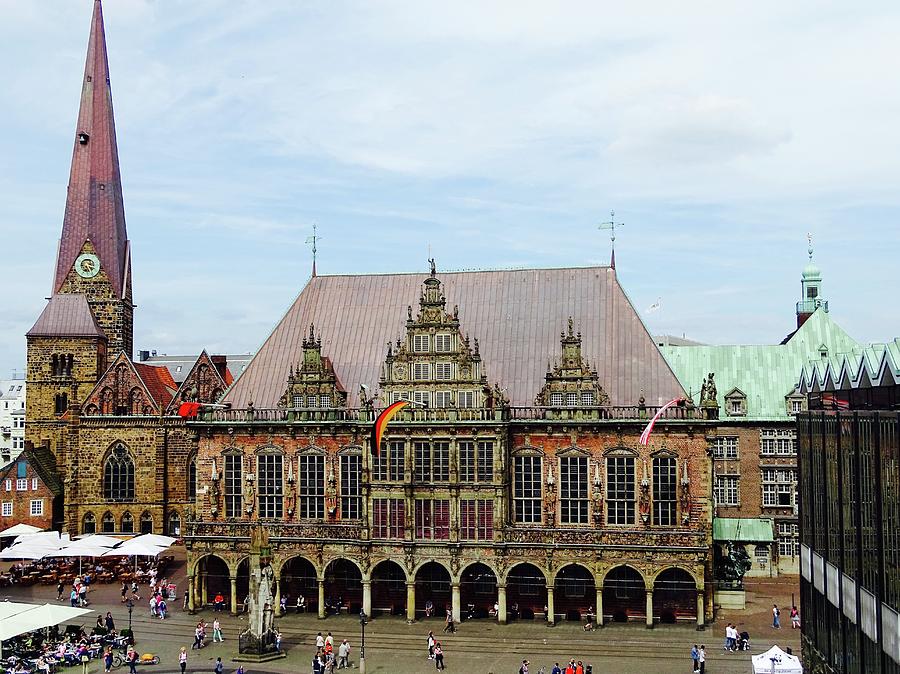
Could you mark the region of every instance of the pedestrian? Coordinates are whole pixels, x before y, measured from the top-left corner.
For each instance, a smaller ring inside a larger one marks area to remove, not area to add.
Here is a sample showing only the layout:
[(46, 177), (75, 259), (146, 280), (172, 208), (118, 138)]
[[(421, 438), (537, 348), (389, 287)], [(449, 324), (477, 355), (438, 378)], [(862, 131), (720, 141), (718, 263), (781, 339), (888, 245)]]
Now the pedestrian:
[(283, 636), (276, 628), (275, 633), (275, 644), (276, 652), (281, 653), (281, 648)]
[(180, 651), (179, 658), (179, 662), (181, 674), (185, 674), (186, 669), (187, 659), (186, 647), (182, 646)]
[(72, 607), (76, 607), (78, 599), (78, 594), (74, 586), (70, 593), (70, 603)]
[(62, 599), (63, 594), (64, 590), (64, 586), (61, 580), (57, 582), (57, 601), (61, 601)]
[(149, 600), (149, 607), (151, 616), (157, 616), (157, 600), (155, 595), (152, 595)]
[(216, 616), (213, 623), (213, 642), (223, 642), (224, 640), (222, 636), (220, 622)]
[(454, 618), (451, 609), (448, 608), (446, 611), (446, 624), (444, 630), (444, 632), (454, 633), (456, 630), (454, 622)]
[(167, 614), (167, 605), (165, 601), (160, 597), (157, 604), (157, 611), (160, 619), (165, 619)]
[(434, 657), (434, 649), (436, 640), (433, 634), (433, 631), (429, 631), (427, 639), (428, 659), (433, 661)]
[(195, 629), (194, 642), (192, 645), (191, 649), (200, 649), (202, 646), (202, 629), (199, 623)]
[(128, 588), (125, 582), (123, 580), (121, 591), (121, 603), (126, 603)]
[(137, 652), (133, 647), (129, 647), (129, 650), (126, 659), (128, 663), (129, 667), (129, 674), (136, 674), (136, 666), (138, 658)]
[(105, 618), (105, 623), (107, 630), (111, 632), (115, 630), (115, 624), (111, 612), (107, 612)]
[(183, 596), (183, 610), (188, 610), (189, 598), (189, 594), (187, 589), (185, 589)]
[(223, 674), (223, 665), (221, 659), (221, 657), (217, 657), (216, 662), (214, 668), (214, 674)]
[(320, 631), (317, 635), (316, 640), (316, 644), (317, 650), (319, 650), (324, 649), (325, 641), (323, 636), (321, 632)]
[(773, 604), (773, 610), (772, 608), (773, 618), (773, 628), (780, 629), (780, 611), (778, 608), (777, 604)]
[(325, 639), (325, 641), (326, 647), (330, 647), (331, 650), (333, 650), (333, 643), (334, 639), (331, 632), (329, 631)]
[(692, 662), (692, 671), (696, 674), (699, 672), (699, 652), (698, 645), (694, 644), (691, 650), (690, 655)]
[(82, 584), (79, 589), (79, 593), (80, 605), (83, 607), (88, 605), (87, 598), (87, 585)]
[(245, 674), (244, 670), (243, 665), (239, 665), (238, 669), (236, 670), (235, 674)]
[(519, 674), (529, 674), (529, 662), (527, 659), (523, 659), (519, 670)]
[(557, 661), (551, 671), (551, 674), (562, 674), (562, 670), (560, 667), (558, 662)]
[(793, 605), (790, 613), (791, 623), (792, 629), (798, 629), (801, 627), (800, 622), (800, 616), (799, 611), (795, 605)]
[(345, 638), (340, 645), (338, 651), (338, 669), (348, 668), (349, 666), (348, 660), (350, 648), (348, 643)]
[(111, 670), (113, 662), (113, 656), (112, 652), (111, 647), (107, 646), (104, 653), (104, 673), (108, 674)]
[(705, 645), (701, 645), (698, 655), (699, 673), (701, 674), (705, 674), (705, 664), (706, 658)]
[(436, 669), (441, 670), (445, 670), (444, 660), (444, 656), (440, 641), (435, 643), (434, 652), (436, 667)]

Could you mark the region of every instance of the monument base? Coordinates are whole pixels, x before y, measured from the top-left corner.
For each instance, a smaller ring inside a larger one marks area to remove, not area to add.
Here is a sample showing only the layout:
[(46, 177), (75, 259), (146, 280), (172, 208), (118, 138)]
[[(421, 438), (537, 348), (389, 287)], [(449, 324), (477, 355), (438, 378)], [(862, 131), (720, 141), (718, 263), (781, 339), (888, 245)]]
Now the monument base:
[(270, 661), (285, 658), (287, 657), (284, 651), (279, 652), (258, 653), (238, 653), (232, 660), (235, 662), (250, 662), (257, 663)]

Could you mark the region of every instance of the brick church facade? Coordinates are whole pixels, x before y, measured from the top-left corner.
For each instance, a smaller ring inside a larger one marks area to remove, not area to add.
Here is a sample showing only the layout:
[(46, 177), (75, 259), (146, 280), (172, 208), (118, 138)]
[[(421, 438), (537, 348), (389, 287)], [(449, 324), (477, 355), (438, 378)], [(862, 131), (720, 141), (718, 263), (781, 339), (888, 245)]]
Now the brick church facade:
[[(712, 616), (712, 479), (708, 448), (717, 422), (690, 400), (624, 294), (613, 267), (456, 273), (405, 274), (313, 277), (246, 369), (234, 382), (223, 360), (201, 353), (186, 380), (177, 384), (166, 368), (132, 361), (132, 282), (100, 0), (96, 0), (53, 293), (28, 336), (28, 446), (52, 452), (62, 478), (64, 527), (72, 533), (170, 531), (185, 537), (192, 607), (223, 590), (235, 611), (246, 592), (250, 536), (259, 525), (269, 532), (279, 595), (304, 598), (322, 616), (328, 604), (418, 618), (430, 606), (484, 615), (498, 603), (500, 621), (536, 616), (549, 623), (596, 614), (597, 620), (690, 621), (702, 627)], [(369, 432), (377, 411), (402, 398), (412, 403), (389, 424), (382, 448), (370, 447)], [(661, 417), (646, 447), (637, 440), (659, 407), (672, 398), (688, 399)], [(187, 421), (174, 412), (185, 401), (227, 404)]]

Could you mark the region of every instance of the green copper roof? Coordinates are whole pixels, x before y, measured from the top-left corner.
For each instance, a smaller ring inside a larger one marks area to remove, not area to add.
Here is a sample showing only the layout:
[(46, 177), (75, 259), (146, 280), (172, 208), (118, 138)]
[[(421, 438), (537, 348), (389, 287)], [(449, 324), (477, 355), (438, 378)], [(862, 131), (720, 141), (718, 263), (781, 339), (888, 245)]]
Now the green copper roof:
[(773, 542), (774, 538), (772, 521), (768, 519), (748, 518), (713, 518), (713, 540), (719, 542), (729, 541), (740, 542)]
[(782, 345), (673, 346), (659, 347), (684, 388), (692, 393), (695, 403), (699, 403), (699, 393), (704, 377), (711, 372), (715, 373), (717, 397), (721, 409), (720, 418), (726, 420), (725, 396), (736, 388), (746, 395), (746, 415), (734, 419), (761, 420), (790, 419), (785, 397), (795, 390), (805, 365), (808, 371), (809, 361), (821, 359), (821, 347), (826, 348), (828, 359), (839, 358), (844, 354), (858, 350), (859, 346), (842, 328), (832, 321), (827, 312), (819, 309)]

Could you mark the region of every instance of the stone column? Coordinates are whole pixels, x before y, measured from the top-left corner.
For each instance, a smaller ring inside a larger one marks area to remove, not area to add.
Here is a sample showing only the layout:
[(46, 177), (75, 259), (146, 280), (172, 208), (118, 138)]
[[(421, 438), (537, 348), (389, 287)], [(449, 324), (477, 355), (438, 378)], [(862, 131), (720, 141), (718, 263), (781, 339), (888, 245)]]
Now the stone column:
[(452, 612), (454, 622), (458, 624), (461, 622), (461, 599), (460, 586), (458, 582), (453, 582), (451, 586)]
[(697, 590), (697, 630), (705, 630), (705, 594), (703, 590)]
[(275, 590), (273, 612), (274, 616), (280, 616), (281, 587), (281, 582), (280, 571), (276, 578), (275, 583)]
[(193, 614), (195, 611), (195, 576), (192, 574), (187, 577), (188, 587), (188, 608), (189, 612)]
[(202, 572), (200, 577), (201, 581), (201, 606), (204, 607), (208, 604), (208, 572)]
[(507, 624), (507, 609), (506, 584), (498, 584), (498, 613), (497, 618), (499, 624)]
[(230, 585), (230, 612), (232, 616), (236, 616), (238, 613), (237, 580), (237, 577), (229, 577)]
[(362, 587), (363, 591), (362, 596), (362, 610), (366, 615), (371, 617), (372, 613), (371, 586), (371, 580), (362, 580)]
[(324, 579), (318, 579), (318, 602), (317, 604), (318, 618), (323, 619), (326, 617), (325, 612), (325, 598)]
[(546, 616), (547, 624), (551, 626), (555, 624), (554, 592), (554, 587), (551, 585), (547, 585), (547, 614)]
[(596, 588), (596, 625), (599, 627), (603, 627), (604, 623), (603, 612), (603, 586), (599, 584)]
[(416, 618), (415, 607), (416, 597), (415, 586), (415, 582), (407, 582), (406, 585), (407, 589), (406, 610), (406, 614), (408, 623), (414, 622)]
[(653, 617), (653, 589), (646, 589), (646, 628), (653, 628), (654, 624)]

